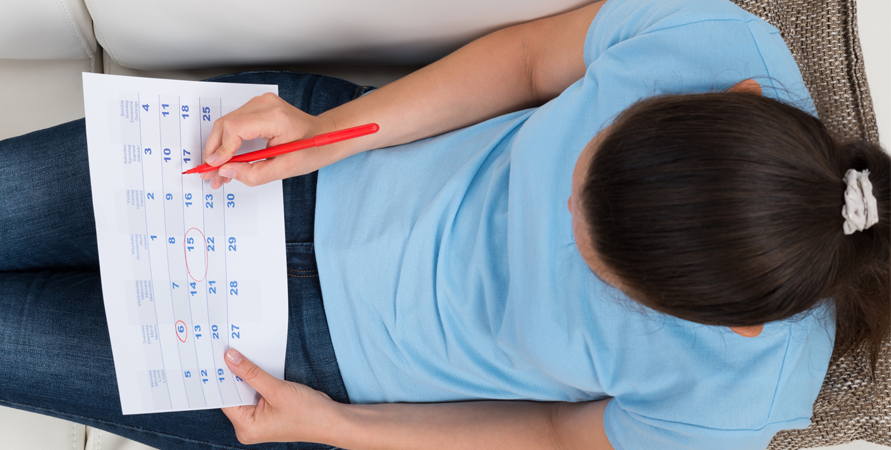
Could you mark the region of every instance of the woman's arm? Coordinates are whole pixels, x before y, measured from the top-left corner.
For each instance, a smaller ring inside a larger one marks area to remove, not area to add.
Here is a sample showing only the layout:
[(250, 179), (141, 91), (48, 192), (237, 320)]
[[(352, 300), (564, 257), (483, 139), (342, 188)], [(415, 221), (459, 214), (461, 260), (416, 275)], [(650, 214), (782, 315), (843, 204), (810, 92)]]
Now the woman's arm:
[(322, 114), (335, 130), (372, 122), (380, 124), (382, 130), (367, 141), (344, 144), (339, 151), (349, 156), (365, 150), (407, 143), (477, 123), (502, 114), (540, 105), (555, 97), (585, 74), (583, 47), (588, 29), (603, 1), (567, 13), (502, 29), (470, 43), (444, 58), (356, 100)]
[(523, 450), (561, 449), (613, 450), (604, 432), (603, 415), (608, 400), (579, 403), (554, 402), (550, 403), (515, 401), (493, 401), (423, 404), (338, 405), (337, 424), (326, 442), (342, 448), (395, 450), (404, 449), (498, 449)]
[(453, 403), (352, 405), (336, 403), (322, 393), (300, 384), (278, 380), (230, 348), (226, 355), (226, 362), (232, 372), (263, 395), (257, 406), (244, 406), (222, 409), (232, 422), (239, 441), (243, 443), (310, 441), (354, 450), (447, 449), (508, 449), (613, 450), (604, 431), (603, 414), (609, 400), (576, 403), (554, 402), (498, 401), (460, 402)]
[[(480, 122), (502, 114), (539, 105), (553, 98), (584, 75), (583, 47), (588, 28), (602, 5), (601, 1), (573, 11), (504, 29), (476, 40), (438, 61), (356, 100), (314, 117), (299, 111), (271, 94), (259, 97), (217, 121), (208, 139), (204, 154), (207, 163), (220, 166), (231, 157), (244, 140), (260, 137), (269, 139), (269, 145), (277, 145), (313, 135), (373, 122), (380, 124), (380, 131), (372, 135), (321, 148), (308, 149), (251, 165), (246, 163), (228, 163), (223, 174), (234, 175), (245, 184), (254, 185), (309, 172), (362, 151), (410, 142)], [(216, 189), (223, 180), (218, 176), (213, 185)], [(208, 179), (218, 172), (210, 172), (202, 177)]]

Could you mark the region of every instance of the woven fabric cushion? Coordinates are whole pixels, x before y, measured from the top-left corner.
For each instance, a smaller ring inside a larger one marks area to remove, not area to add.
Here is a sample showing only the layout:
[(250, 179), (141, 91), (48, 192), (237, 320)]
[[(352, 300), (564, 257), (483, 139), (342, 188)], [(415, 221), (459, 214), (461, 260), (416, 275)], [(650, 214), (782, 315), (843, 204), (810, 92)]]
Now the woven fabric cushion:
[(778, 29), (799, 66), (804, 81), (813, 99), (820, 117), (830, 132), (838, 139), (864, 139), (878, 144), (878, 130), (866, 78), (857, 28), (856, 0), (730, 0), (744, 9), (760, 17)]
[[(795, 59), (821, 119), (834, 137), (841, 140), (862, 139), (879, 144), (878, 130), (866, 78), (858, 35), (855, 0), (730, 0), (744, 9), (760, 17), (778, 29)], [(884, 344), (875, 380), (871, 378), (865, 353), (858, 352), (839, 359), (836, 354), (814, 405), (812, 424), (804, 430), (789, 430), (776, 433), (768, 450), (797, 450), (803, 448), (830, 446), (861, 440), (891, 447), (891, 339)]]

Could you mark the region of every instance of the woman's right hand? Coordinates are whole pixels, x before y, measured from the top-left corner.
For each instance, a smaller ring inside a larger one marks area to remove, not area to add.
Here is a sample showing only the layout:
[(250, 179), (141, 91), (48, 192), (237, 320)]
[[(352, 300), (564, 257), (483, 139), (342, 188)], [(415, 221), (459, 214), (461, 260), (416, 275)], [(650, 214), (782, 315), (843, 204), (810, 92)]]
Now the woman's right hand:
[(253, 163), (227, 163), (241, 146), (243, 141), (259, 138), (267, 139), (267, 146), (280, 145), (335, 130), (333, 121), (308, 114), (290, 105), (275, 94), (268, 93), (252, 99), (244, 105), (217, 120), (214, 124), (203, 153), (205, 163), (220, 168), (200, 175), (204, 180), (211, 180), (211, 186), (214, 190), (234, 178), (249, 186), (261, 185), (276, 180), (309, 173), (338, 160), (333, 146), (307, 149), (282, 155)]

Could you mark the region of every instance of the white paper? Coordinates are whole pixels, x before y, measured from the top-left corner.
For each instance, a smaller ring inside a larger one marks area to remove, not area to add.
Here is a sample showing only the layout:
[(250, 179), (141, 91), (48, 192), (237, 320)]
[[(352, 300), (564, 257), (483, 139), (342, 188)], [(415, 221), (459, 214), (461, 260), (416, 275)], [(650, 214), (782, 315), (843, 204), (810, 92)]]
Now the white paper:
[[(265, 92), (277, 93), (277, 86), (162, 80), (83, 73), (92, 196), (96, 220), (102, 288), (123, 414), (207, 409), (258, 403), (258, 394), (230, 372), (224, 361), (224, 351), (233, 346), (272, 375), (283, 378), (287, 331), (287, 293), (282, 186), (280, 181), (252, 188), (233, 180), (215, 191), (197, 175), (180, 173), (201, 164), (202, 150), (215, 120)], [(239, 153), (265, 148), (263, 140), (245, 142)]]

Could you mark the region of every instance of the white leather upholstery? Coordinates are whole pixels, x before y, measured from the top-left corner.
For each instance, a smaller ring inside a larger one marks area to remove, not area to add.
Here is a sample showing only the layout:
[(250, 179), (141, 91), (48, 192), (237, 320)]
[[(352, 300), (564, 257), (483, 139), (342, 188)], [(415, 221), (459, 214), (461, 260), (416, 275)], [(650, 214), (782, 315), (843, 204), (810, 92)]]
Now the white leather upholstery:
[(91, 72), (91, 59), (60, 59), (58, 60), (0, 60), (0, 104), (9, 109), (0, 120), (0, 139), (5, 139), (84, 117), (82, 78), (81, 72)]
[(92, 59), (97, 49), (97, 41), (93, 32), (92, 21), (86, 6), (82, 0), (12, 0), (3, 2), (3, 11), (0, 15), (0, 59)]
[(233, 0), (160, 0), (150, 1), (88, 0), (100, 45), (122, 66), (137, 69), (167, 69), (295, 62), (320, 62), (394, 64), (426, 63), (441, 57), (473, 39), (504, 26), (577, 8), (590, 0), (520, 0), (502, 1), (458, 0), (443, 2), (407, 0), (347, 1)]
[(891, 41), (891, 8), (891, 3), (887, 0), (857, 0), (857, 14), (859, 35), (864, 61), (866, 75), (877, 121), (880, 141), (885, 150), (891, 153), (891, 52), (889, 48)]
[[(85, 450), (153, 450), (153, 448), (122, 437), (109, 432), (91, 427), (86, 427), (86, 442), (83, 448)], [(74, 450), (82, 449), (79, 447)]]
[(86, 438), (85, 426), (50, 417), (0, 406), (0, 448), (14, 450), (79, 450), (84, 449)]

